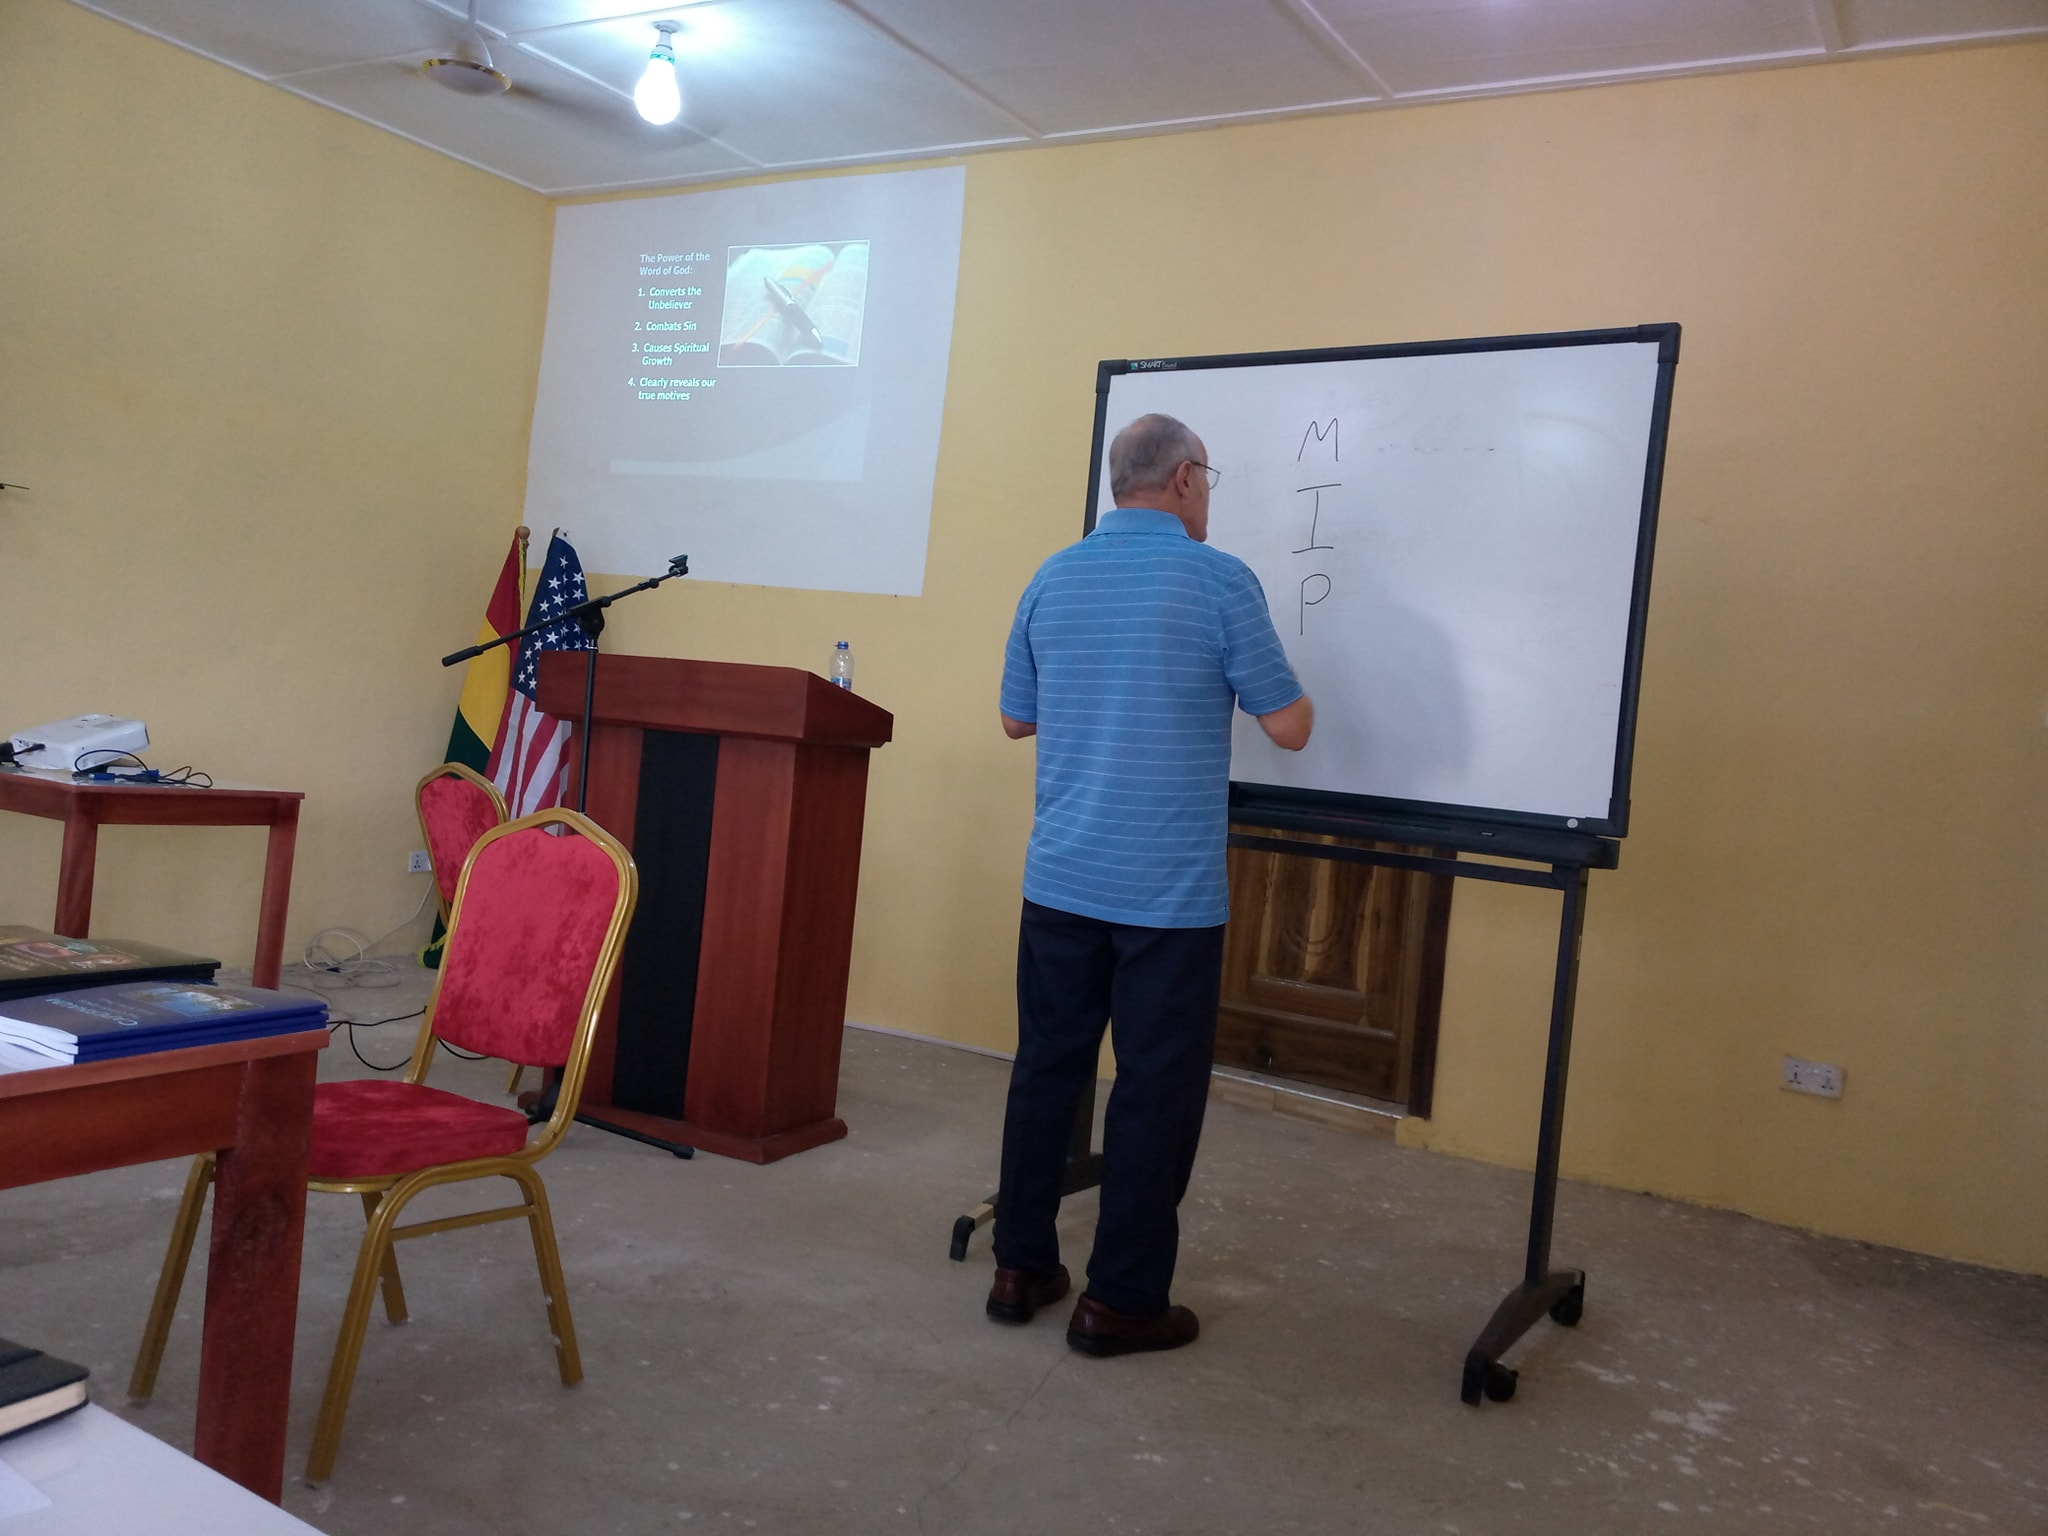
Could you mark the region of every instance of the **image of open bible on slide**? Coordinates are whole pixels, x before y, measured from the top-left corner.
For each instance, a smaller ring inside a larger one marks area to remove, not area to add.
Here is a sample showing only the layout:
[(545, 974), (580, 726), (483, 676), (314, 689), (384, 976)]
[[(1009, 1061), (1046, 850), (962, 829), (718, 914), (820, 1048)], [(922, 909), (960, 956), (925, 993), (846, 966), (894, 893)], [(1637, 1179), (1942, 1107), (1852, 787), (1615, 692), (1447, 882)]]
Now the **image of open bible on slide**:
[(799, 245), (729, 247), (718, 363), (722, 367), (858, 365), (867, 293), (869, 242), (863, 240)]

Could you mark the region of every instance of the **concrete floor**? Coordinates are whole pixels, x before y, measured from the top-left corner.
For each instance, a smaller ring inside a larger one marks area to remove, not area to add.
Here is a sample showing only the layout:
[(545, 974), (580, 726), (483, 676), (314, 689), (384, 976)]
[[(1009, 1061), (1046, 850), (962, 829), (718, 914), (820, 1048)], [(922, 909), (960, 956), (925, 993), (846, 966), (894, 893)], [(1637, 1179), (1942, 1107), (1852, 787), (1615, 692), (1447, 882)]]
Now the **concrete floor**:
[[(840, 1102), (848, 1139), (763, 1169), (703, 1155), (692, 1161), (580, 1127), (546, 1165), (588, 1379), (559, 1386), (524, 1230), (509, 1224), (428, 1238), (402, 1248), (412, 1323), (372, 1322), (335, 1478), (319, 1490), (298, 1481), (362, 1217), (354, 1199), (318, 1198), (310, 1207), (285, 1507), (333, 1536), (583, 1533), (1225, 1533), (2048, 1532), (2048, 1281), (1947, 1264), (1613, 1190), (1566, 1185), (1557, 1222), (1557, 1259), (1589, 1270), (1585, 1321), (1572, 1331), (1543, 1323), (1510, 1359), (1523, 1370), (1515, 1401), (1468, 1409), (1456, 1396), (1463, 1352), (1520, 1269), (1528, 1177), (1218, 1101), (1186, 1207), (1178, 1298), (1201, 1314), (1203, 1338), (1178, 1353), (1098, 1362), (1065, 1347), (1062, 1308), (1019, 1330), (989, 1323), (980, 1310), (992, 1265), (984, 1232), (961, 1265), (945, 1257), (951, 1220), (987, 1192), (1007, 1065), (938, 1045), (849, 1030)], [(198, 1261), (154, 1402), (131, 1408), (122, 1394), (184, 1172), (160, 1164), (0, 1194), (0, 1331), (90, 1364), (101, 1403), (174, 1444), (190, 1448), (198, 1335)], [(1084, 1264), (1095, 1201), (1081, 1194), (1062, 1217), (1071, 1264)], [(402, 1062), (413, 1024), (357, 1031), (365, 1056)], [(503, 1070), (443, 1061), (434, 1081), (494, 1095)], [(392, 1011), (403, 990), (348, 998), (361, 1018)], [(339, 1036), (322, 1072), (362, 1073)]]

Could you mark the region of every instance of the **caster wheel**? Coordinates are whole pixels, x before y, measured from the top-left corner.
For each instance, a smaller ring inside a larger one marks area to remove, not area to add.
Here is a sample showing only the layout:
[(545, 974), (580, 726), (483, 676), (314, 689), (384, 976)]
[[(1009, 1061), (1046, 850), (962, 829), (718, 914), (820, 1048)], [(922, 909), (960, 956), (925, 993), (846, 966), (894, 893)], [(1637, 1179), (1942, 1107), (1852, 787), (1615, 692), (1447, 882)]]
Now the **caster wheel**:
[(1468, 1405), (1478, 1405), (1483, 1399), (1503, 1403), (1513, 1398), (1518, 1378), (1517, 1372), (1500, 1364), (1473, 1357), (1466, 1360), (1461, 1387), (1461, 1400)]
[(1583, 1285), (1576, 1286), (1551, 1307), (1549, 1315), (1552, 1320), (1562, 1326), (1575, 1326), (1581, 1321), (1583, 1313)]
[(957, 1219), (953, 1227), (949, 1249), (949, 1258), (956, 1262), (965, 1262), (969, 1241), (978, 1227), (972, 1215), (963, 1215)]

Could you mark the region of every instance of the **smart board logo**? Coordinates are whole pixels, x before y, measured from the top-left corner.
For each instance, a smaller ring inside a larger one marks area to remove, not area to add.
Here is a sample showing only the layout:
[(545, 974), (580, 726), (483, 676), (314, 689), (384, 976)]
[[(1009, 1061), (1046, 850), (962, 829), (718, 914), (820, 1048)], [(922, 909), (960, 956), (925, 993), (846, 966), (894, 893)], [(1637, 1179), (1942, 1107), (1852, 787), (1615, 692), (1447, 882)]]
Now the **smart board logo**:
[(1177, 365), (1176, 360), (1165, 359), (1134, 361), (1129, 366), (1132, 372), (1143, 371), (1160, 371), (1176, 369)]

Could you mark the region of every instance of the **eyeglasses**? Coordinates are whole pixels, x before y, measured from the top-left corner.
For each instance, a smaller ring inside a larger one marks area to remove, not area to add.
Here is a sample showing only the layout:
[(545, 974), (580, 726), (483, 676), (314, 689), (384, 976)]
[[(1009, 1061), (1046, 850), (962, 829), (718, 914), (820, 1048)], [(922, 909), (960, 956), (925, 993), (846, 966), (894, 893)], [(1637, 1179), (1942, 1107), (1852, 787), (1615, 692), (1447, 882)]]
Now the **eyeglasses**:
[(1221, 471), (1198, 461), (1189, 460), (1185, 462), (1201, 471), (1206, 478), (1208, 488), (1212, 490), (1216, 488), (1221, 479)]

